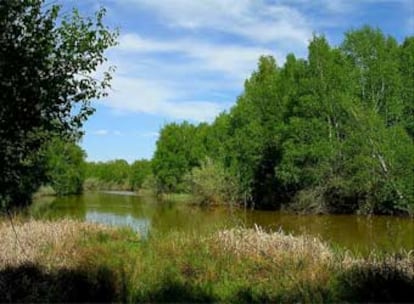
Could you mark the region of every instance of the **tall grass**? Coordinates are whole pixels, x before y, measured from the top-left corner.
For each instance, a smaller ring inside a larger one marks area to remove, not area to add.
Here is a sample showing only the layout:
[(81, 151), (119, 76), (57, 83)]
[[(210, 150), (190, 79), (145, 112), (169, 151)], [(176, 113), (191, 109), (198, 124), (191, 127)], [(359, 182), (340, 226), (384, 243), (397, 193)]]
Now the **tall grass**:
[(410, 252), (391, 255), (372, 254), (367, 257), (357, 257), (346, 251), (333, 251), (331, 247), (317, 239), (306, 236), (296, 237), (281, 232), (267, 233), (259, 229), (234, 229), (211, 231), (203, 234), (175, 232), (161, 234), (154, 232), (146, 239), (140, 240), (136, 234), (129, 230), (122, 230), (67, 220), (55, 222), (25, 221), (17, 222), (15, 228), (21, 245), (16, 244), (15, 233), (6, 221), (0, 224), (1, 245), (0, 282), (0, 302), (65, 301), (89, 301), (156, 302), (305, 302), (370, 301), (414, 301), (414, 259)]
[(32, 264), (41, 263), (45, 265), (51, 265), (55, 267), (68, 266), (72, 262), (77, 260), (76, 253), (76, 247), (86, 234), (100, 233), (109, 230), (104, 226), (94, 225), (82, 222), (66, 219), (59, 221), (36, 221), (34, 220), (26, 221), (16, 218), (11, 221), (6, 220), (0, 221), (0, 246), (1, 250), (0, 261), (0, 267), (15, 266), (26, 264)]

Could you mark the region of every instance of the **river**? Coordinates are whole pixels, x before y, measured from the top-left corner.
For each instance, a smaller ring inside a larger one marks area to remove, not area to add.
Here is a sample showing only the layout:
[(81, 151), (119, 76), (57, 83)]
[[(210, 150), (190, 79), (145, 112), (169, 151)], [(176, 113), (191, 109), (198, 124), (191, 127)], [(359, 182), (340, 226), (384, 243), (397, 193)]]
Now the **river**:
[(323, 240), (333, 245), (347, 248), (355, 252), (365, 253), (374, 249), (391, 252), (399, 249), (414, 250), (414, 220), (407, 218), (380, 216), (334, 215), (297, 215), (274, 211), (261, 211), (243, 210), (235, 208), (202, 208), (181, 203), (161, 202), (151, 198), (136, 196), (131, 193), (113, 192), (100, 193), (87, 193), (83, 195), (57, 198), (41, 198), (32, 207), (32, 215), (36, 218), (50, 218), (69, 217), (102, 224), (129, 227), (138, 232), (145, 238), (152, 232), (163, 233), (173, 231), (188, 231), (195, 232), (220, 227), (233, 227), (237, 226), (252, 227), (256, 224), (269, 231), (282, 230), (295, 235), (306, 234), (319, 237)]

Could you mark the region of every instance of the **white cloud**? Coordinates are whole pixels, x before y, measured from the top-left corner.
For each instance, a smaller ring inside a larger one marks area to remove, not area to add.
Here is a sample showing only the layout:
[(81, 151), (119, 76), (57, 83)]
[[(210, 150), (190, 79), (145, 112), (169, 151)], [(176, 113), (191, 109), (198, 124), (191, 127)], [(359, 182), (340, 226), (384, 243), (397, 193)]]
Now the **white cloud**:
[(167, 21), (170, 27), (178, 27), (191, 30), (199, 30), (206, 29), (236, 35), (247, 39), (253, 41), (264, 43), (280, 42), (281, 43), (295, 43), (306, 44), (308, 39), (311, 35), (311, 31), (305, 17), (296, 9), (285, 5), (269, 3), (263, 0), (207, 0), (199, 1), (177, 0), (165, 0), (161, 1), (147, 0), (128, 0), (123, 2), (124, 4), (133, 3), (157, 13), (161, 18)]
[(101, 136), (105, 136), (109, 134), (109, 131), (105, 129), (99, 129), (101, 130), (92, 131), (91, 133), (94, 135)]
[(136, 112), (157, 115), (175, 119), (184, 119), (196, 121), (210, 121), (224, 109), (223, 104), (207, 101), (183, 101), (178, 101), (182, 93), (178, 90), (174, 90), (162, 85), (161, 83), (153, 82), (145, 79), (128, 77), (115, 77), (112, 86), (114, 91), (110, 94), (109, 99), (106, 105), (119, 111)]
[(261, 55), (269, 55), (274, 54), (281, 62), (283, 59), (280, 53), (275, 54), (271, 49), (262, 47), (255, 47), (239, 45), (230, 45), (209, 43), (191, 40), (159, 41), (152, 39), (145, 39), (138, 35), (133, 33), (128, 33), (120, 37), (119, 50), (127, 52), (150, 54), (171, 52), (174, 53), (179, 53), (193, 59), (202, 61), (198, 66), (199, 69), (207, 69), (215, 71), (223, 72), (227, 74), (239, 77), (241, 75), (245, 76), (252, 71), (258, 60)]
[(139, 133), (138, 135), (142, 137), (156, 138), (159, 137), (159, 132), (147, 132), (145, 133)]
[[(130, 111), (157, 115), (171, 119), (186, 119), (196, 121), (211, 121), (218, 114), (229, 107), (229, 103), (235, 100), (233, 95), (230, 101), (223, 92), (237, 89), (241, 91), (244, 80), (255, 70), (259, 56), (271, 54), (272, 50), (266, 48), (237, 45), (223, 45), (186, 39), (165, 41), (144, 38), (134, 33), (128, 33), (120, 36), (120, 44), (118, 48), (113, 50), (111, 56), (111, 63), (117, 65), (117, 71), (112, 82), (112, 91), (109, 96), (109, 101), (104, 104), (119, 111)], [(180, 60), (171, 60), (171, 56), (164, 57), (165, 53), (186, 59)], [(281, 58), (280, 54), (276, 57)]]
[[(130, 5), (135, 4), (137, 9), (150, 11), (158, 16), (168, 30), (184, 30), (178, 37), (173, 35), (168, 39), (153, 36), (149, 37), (130, 31), (120, 36), (119, 45), (111, 54), (112, 61), (118, 68), (112, 83), (113, 90), (106, 105), (119, 111), (130, 111), (157, 115), (170, 119), (187, 119), (195, 121), (212, 121), (217, 114), (229, 107), (231, 102), (235, 101), (235, 95), (242, 91), (243, 83), (257, 66), (258, 58), (262, 55), (273, 55), (279, 64), (283, 64), (286, 51), (304, 50), (311, 33), (306, 20), (299, 11), (286, 5), (270, 4), (262, 0), (205, 0), (201, 1), (169, 0), (158, 1), (148, 0), (126, 0), (112, 3), (133, 10)], [(214, 40), (219, 36), (205, 35), (205, 31), (214, 32), (222, 38)]]
[[(160, 1), (146, 0), (111, 1), (130, 10), (133, 3), (141, 12), (146, 9), (161, 18), (167, 31), (179, 29), (183, 33), (178, 36), (173, 35), (168, 39), (155, 35), (150, 37), (130, 31), (120, 36), (120, 45), (111, 52), (111, 63), (118, 67), (112, 83), (113, 90), (106, 105), (119, 111), (130, 111), (157, 115), (170, 119), (187, 119), (195, 121), (211, 121), (218, 114), (229, 107), (231, 102), (235, 101), (235, 95), (242, 91), (243, 83), (257, 66), (258, 58), (262, 55), (273, 55), (279, 64), (283, 64), (285, 51), (303, 50), (311, 33), (304, 18), (297, 10), (284, 5), (269, 4), (261, 0), (205, 0), (201, 1), (167, 0)], [(205, 35), (205, 31), (217, 33), (218, 36)]]

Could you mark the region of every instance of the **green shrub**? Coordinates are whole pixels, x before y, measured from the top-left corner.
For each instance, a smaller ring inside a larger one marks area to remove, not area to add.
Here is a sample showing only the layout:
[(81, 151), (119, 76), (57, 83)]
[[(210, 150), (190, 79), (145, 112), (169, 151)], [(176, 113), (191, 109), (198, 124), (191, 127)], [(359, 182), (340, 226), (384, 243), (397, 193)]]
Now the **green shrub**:
[(214, 162), (211, 158), (207, 158), (201, 163), (200, 167), (193, 168), (191, 172), (186, 175), (185, 179), (188, 189), (194, 196), (195, 201), (201, 205), (229, 203), (233, 202), (233, 195), (237, 190), (235, 179), (230, 176), (225, 170), (223, 166), (218, 162)]

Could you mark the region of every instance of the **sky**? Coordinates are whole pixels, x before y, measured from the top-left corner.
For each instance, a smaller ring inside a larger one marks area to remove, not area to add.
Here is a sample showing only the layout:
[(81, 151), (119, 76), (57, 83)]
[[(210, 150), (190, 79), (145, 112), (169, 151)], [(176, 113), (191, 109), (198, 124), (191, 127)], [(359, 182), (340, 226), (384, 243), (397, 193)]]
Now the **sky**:
[(159, 131), (167, 123), (187, 120), (193, 123), (212, 122), (216, 115), (231, 108), (242, 91), (244, 82), (255, 69), (260, 55), (273, 55), (279, 65), (283, 65), (286, 54), (293, 53), (298, 57), (306, 58), (308, 43), (314, 34), (323, 34), (333, 46), (340, 44), (345, 31), (367, 25), (379, 28), (388, 35), (392, 35), (400, 42), (407, 36), (414, 35), (414, 0), (224, 0), (61, 0), (65, 10), (76, 6), (84, 16), (90, 15), (102, 6), (108, 11), (104, 23), (120, 30), (119, 45), (106, 52), (108, 63), (102, 70), (109, 66), (116, 66), (111, 89), (107, 98), (93, 102), (96, 112), (89, 118), (84, 127), (85, 135), (81, 143), (89, 161), (105, 161), (115, 159), (125, 159), (130, 162), (143, 158), (150, 159), (154, 153)]

